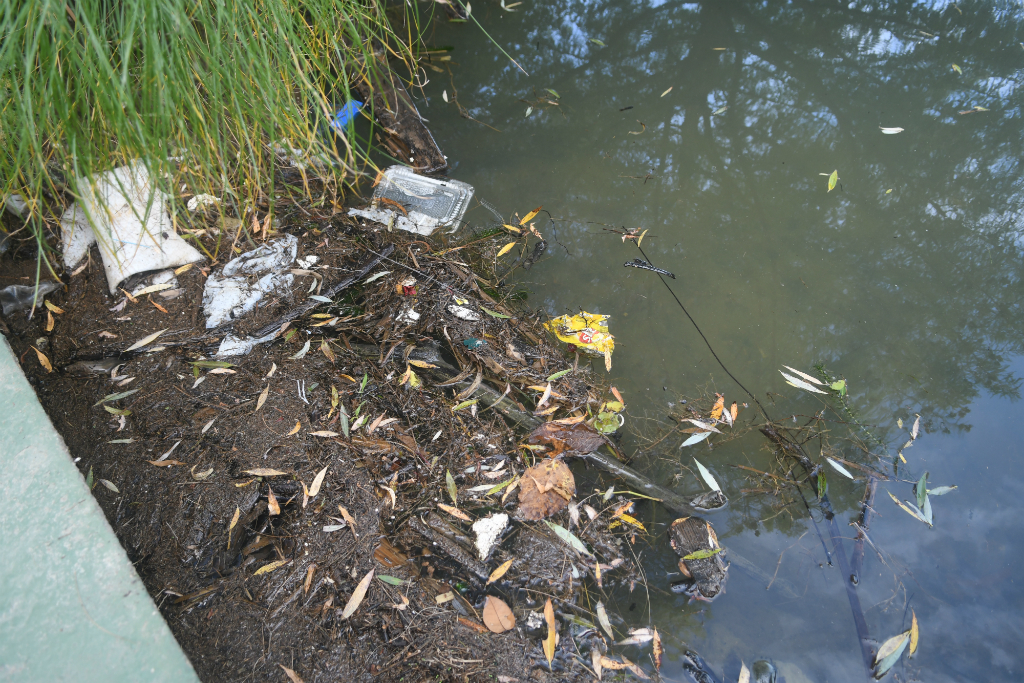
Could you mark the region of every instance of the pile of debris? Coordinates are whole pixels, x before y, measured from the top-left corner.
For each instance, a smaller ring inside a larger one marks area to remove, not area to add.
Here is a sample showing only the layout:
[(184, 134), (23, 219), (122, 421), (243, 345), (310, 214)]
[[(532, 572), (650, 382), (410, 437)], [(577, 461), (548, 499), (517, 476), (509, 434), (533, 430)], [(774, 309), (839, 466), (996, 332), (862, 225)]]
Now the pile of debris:
[[(622, 620), (604, 607), (601, 595), (614, 584), (633, 588), (641, 581), (632, 546), (647, 534), (624, 491), (581, 495), (567, 460), (580, 456), (686, 514), (690, 504), (641, 478), (618, 461), (612, 435), (622, 423), (623, 398), (599, 379), (613, 347), (604, 316), (572, 316), (548, 324), (517, 301), (482, 265), (498, 251), (502, 240), (477, 233), (458, 241), (396, 230), (395, 221), (371, 222), (362, 212), (310, 218), (304, 206), (279, 221), (258, 213), (235, 218), (213, 198), (182, 197), (180, 214), (147, 202), (161, 222), (158, 238), (128, 199), (110, 224), (75, 206), (65, 215), (65, 280), (40, 289), (31, 286), (34, 262), (15, 262), (9, 272), (17, 299), (4, 307), (6, 334), (48, 412), (169, 624), (203, 680), (229, 680), (286, 669), (302, 679), (376, 677), (397, 681), (414, 668), (424, 676), (584, 679), (625, 668), (644, 678), (660, 664), (662, 645), (656, 629), (623, 630)], [(693, 542), (679, 549), (701, 592), (725, 575), (720, 556)], [(651, 647), (644, 667), (625, 658), (622, 646)], [(149, 180), (129, 168), (119, 186), (145, 186)], [(600, 342), (595, 372), (585, 351)], [(572, 350), (560, 343), (568, 334), (579, 343)]]

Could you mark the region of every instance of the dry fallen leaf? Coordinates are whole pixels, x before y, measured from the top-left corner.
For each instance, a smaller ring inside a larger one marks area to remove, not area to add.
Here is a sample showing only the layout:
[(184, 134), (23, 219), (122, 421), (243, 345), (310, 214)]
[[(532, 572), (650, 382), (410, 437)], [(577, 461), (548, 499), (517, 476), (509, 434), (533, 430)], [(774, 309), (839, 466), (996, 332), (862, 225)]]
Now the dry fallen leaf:
[(544, 610), (544, 615), (548, 628), (548, 632), (543, 644), (544, 652), (549, 665), (549, 670), (551, 669), (552, 661), (555, 653), (555, 649), (557, 642), (557, 634), (552, 602), (548, 597)]
[(464, 521), (470, 522), (474, 521), (467, 514), (455, 507), (440, 503), (437, 504), (442, 510), (455, 517)]
[(356, 531), (356, 523), (355, 519), (351, 516), (347, 509), (339, 505), (338, 508), (342, 516), (348, 524), (355, 538), (358, 538), (358, 534)]
[(301, 422), (297, 421), (294, 427), (288, 434), (288, 436), (291, 436), (297, 433), (298, 433), (301, 428)]
[(254, 572), (253, 576), (257, 576), (263, 574), (271, 572), (284, 565), (289, 563), (291, 560), (278, 560), (265, 565)]
[(268, 386), (263, 390), (258, 398), (256, 407), (256, 411), (259, 411), (264, 404), (268, 397), (270, 388), (269, 383)]
[(156, 340), (156, 339), (170, 328), (165, 328), (138, 341), (126, 349), (125, 352), (129, 352), (145, 346)]
[(304, 681), (291, 669), (283, 665), (279, 664), (280, 667), (288, 677), (292, 683), (304, 683)]
[(596, 450), (606, 442), (605, 437), (598, 432), (592, 427), (579, 421), (572, 424), (557, 422), (544, 423), (533, 431), (528, 438), (528, 443), (532, 445), (544, 445), (552, 448), (548, 455), (553, 457), (567, 450), (573, 451), (583, 454), (587, 454)]
[(659, 633), (655, 627), (653, 634), (653, 657), (656, 668), (659, 670), (662, 663), (663, 649)]
[(53, 368), (48, 358), (38, 349), (34, 346), (32, 346), (33, 350), (35, 350), (39, 362), (47, 371), (49, 373), (53, 372)]
[(287, 475), (288, 473), (283, 471), (267, 468), (258, 468), (244, 471), (244, 473), (260, 477)]
[(146, 461), (150, 464), (160, 467), (168, 467), (178, 465), (186, 465), (186, 463), (180, 461), (174, 460), (157, 460), (153, 461)]
[(592, 647), (591, 651), (592, 665), (599, 682), (602, 677), (602, 656), (599, 649), (596, 647)]
[(228, 541), (227, 546), (230, 550), (231, 533), (233, 529), (237, 524), (239, 520), (240, 516), (240, 509), (236, 505), (236, 510), (229, 525), (228, 534)]
[(720, 394), (716, 394), (717, 398), (711, 413), (711, 418), (714, 420), (720, 420), (724, 409), (724, 397)]
[(306, 578), (304, 582), (304, 587), (303, 592), (308, 593), (311, 586), (312, 582), (317, 566), (315, 563), (311, 564), (307, 570), (307, 574)]
[(600, 661), (602, 667), (607, 669), (616, 670), (621, 670), (626, 669), (628, 665), (624, 663), (617, 660), (614, 660), (604, 656), (601, 656)]
[(319, 493), (322, 483), (329, 468), (328, 466), (322, 469), (316, 476), (313, 481), (311, 486), (308, 490), (308, 497), (313, 498)]
[(565, 508), (576, 491), (574, 478), (568, 466), (560, 460), (547, 459), (526, 470), (520, 481), (519, 508), (524, 519), (531, 520), (543, 519)]
[(52, 312), (47, 311), (47, 320), (46, 324), (45, 331), (49, 332), (53, 330), (55, 322)]
[(502, 633), (515, 627), (515, 619), (512, 612), (505, 602), (498, 598), (493, 596), (487, 596), (482, 612), (482, 617), (484, 625), (493, 633)]
[(271, 488), (268, 485), (268, 506), (269, 514), (272, 516), (280, 515), (281, 510), (278, 502)]
[(364, 598), (369, 585), (372, 580), (375, 570), (371, 569), (358, 584), (344, 608), (341, 616), (341, 620), (347, 620), (358, 608)]
[(488, 585), (502, 578), (511, 566), (514, 560), (510, 559), (505, 562), (492, 572), (488, 579), (487, 583)]

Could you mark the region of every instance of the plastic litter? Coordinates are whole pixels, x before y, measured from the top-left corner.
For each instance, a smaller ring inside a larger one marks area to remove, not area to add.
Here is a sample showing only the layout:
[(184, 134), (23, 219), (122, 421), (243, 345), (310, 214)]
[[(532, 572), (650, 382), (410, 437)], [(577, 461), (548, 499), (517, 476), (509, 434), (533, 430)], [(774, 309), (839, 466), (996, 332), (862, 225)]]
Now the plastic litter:
[(509, 523), (509, 515), (500, 513), (480, 519), (473, 523), (472, 528), (476, 536), (475, 543), (480, 561), (486, 561), (496, 543)]
[(606, 361), (606, 368), (610, 370), (611, 364), (611, 355), (614, 350), (614, 337), (609, 332), (607, 321), (611, 316), (582, 312), (576, 315), (564, 315), (553, 319), (544, 324), (545, 328), (554, 334), (561, 341), (568, 344), (571, 351), (576, 349), (592, 355), (604, 356)]
[[(422, 235), (429, 235), (439, 228), (458, 228), (474, 193), (474, 188), (469, 184), (454, 180), (433, 178), (417, 175), (411, 169), (400, 166), (392, 166), (384, 171), (374, 193), (370, 206), (365, 209), (350, 209), (349, 214), (366, 218), (392, 227)], [(389, 208), (397, 205), (403, 208)]]
[(330, 127), (338, 134), (345, 134), (347, 126), (353, 121), (361, 108), (363, 107), (364, 103), (357, 100), (351, 100), (341, 107), (330, 122)]
[(19, 217), (25, 217), (28, 207), (27, 203), (22, 195), (18, 194), (12, 194), (4, 198), (4, 205), (7, 211)]
[(0, 302), (4, 316), (25, 309), (30, 309), (35, 299), (37, 309), (42, 306), (44, 297), (48, 294), (58, 289), (63, 285), (52, 281), (39, 282), (38, 286), (16, 285), (10, 285), (0, 290)]
[(81, 200), (68, 209), (61, 218), (64, 265), (71, 270), (85, 257), (92, 243), (98, 244), (111, 295), (116, 293), (119, 284), (131, 275), (175, 267), (203, 260), (203, 255), (177, 235), (166, 210), (166, 196), (152, 183), (147, 169), (140, 161), (76, 183)]
[(289, 293), (295, 276), (285, 270), (297, 259), (298, 241), (294, 235), (287, 235), (243, 254), (227, 263), (219, 273), (212, 273), (208, 278), (203, 293), (203, 307), (207, 320), (206, 325), (208, 329), (218, 327), (238, 318), (253, 309), (265, 295), (275, 293)]
[(189, 199), (186, 206), (189, 212), (194, 212), (201, 207), (208, 206), (215, 206), (219, 204), (221, 200), (213, 195), (207, 194), (200, 194)]

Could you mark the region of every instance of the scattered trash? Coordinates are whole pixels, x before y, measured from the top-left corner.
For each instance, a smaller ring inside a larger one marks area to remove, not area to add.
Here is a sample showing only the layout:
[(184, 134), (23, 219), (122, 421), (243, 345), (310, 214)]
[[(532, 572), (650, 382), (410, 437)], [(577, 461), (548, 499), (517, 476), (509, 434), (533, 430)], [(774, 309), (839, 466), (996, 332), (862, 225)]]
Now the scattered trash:
[(18, 217), (24, 218), (28, 209), (27, 203), (22, 195), (18, 194), (12, 194), (4, 197), (4, 206), (7, 211)]
[(290, 292), (295, 276), (285, 270), (295, 261), (299, 242), (294, 235), (286, 235), (281, 238), (271, 241), (228, 262), (219, 273), (211, 273), (206, 282), (203, 295), (203, 304), (207, 329), (219, 327), (240, 317), (254, 308), (266, 295), (276, 293), (285, 294)]
[(210, 206), (216, 206), (220, 204), (221, 200), (213, 195), (207, 194), (202, 194), (191, 197), (187, 202), (186, 207), (189, 212), (194, 212), (201, 207)]
[(439, 228), (450, 228), (450, 232), (458, 228), (475, 191), (469, 184), (454, 180), (433, 178), (417, 175), (406, 167), (392, 166), (382, 173), (369, 207), (365, 209), (350, 209), (349, 214), (361, 217), (403, 230), (423, 235), (429, 235)]
[(583, 312), (575, 315), (564, 315), (553, 319), (544, 324), (545, 328), (554, 333), (559, 340), (570, 345), (570, 351), (577, 349), (593, 355), (604, 355), (606, 362), (606, 369), (610, 371), (611, 365), (611, 355), (614, 350), (614, 337), (609, 333), (607, 321), (611, 316)]
[(499, 513), (473, 522), (472, 528), (476, 536), (476, 547), (481, 561), (487, 561), (492, 550), (509, 523), (509, 516), (503, 513)]
[(338, 110), (333, 118), (329, 122), (330, 127), (336, 134), (345, 135), (348, 133), (347, 129), (350, 123), (354, 121), (358, 113), (365, 103), (357, 100), (350, 100)]
[(21, 310), (30, 309), (34, 306), (38, 308), (43, 306), (43, 297), (59, 289), (63, 286), (60, 282), (44, 281), (35, 286), (19, 285), (10, 285), (0, 290), (0, 304), (2, 308), (3, 315), (7, 316)]
[(111, 295), (115, 294), (121, 282), (135, 274), (175, 267), (204, 260), (202, 254), (177, 235), (166, 209), (166, 197), (151, 181), (147, 168), (139, 161), (87, 179), (80, 179), (76, 186), (82, 199), (70, 207), (61, 218), (64, 266), (71, 271), (85, 257), (92, 244), (98, 244)]

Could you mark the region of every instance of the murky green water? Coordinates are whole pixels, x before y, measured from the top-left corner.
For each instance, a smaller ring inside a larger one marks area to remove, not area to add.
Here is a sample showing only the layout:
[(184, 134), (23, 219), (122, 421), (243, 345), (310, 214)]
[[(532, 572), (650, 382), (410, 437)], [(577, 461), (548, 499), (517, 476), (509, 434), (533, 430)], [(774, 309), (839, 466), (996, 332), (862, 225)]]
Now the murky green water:
[[(870, 535), (884, 559), (868, 549), (858, 591), (871, 635), (880, 641), (909, 627), (911, 607), (922, 623), (920, 652), (894, 669), (902, 681), (1018, 680), (1024, 667), (1024, 595), (1017, 569), (1023, 556), (1020, 379), (1024, 374), (1024, 195), (1020, 162), (1024, 149), (1020, 86), (1024, 59), (1024, 14), (1019, 3), (790, 3), (528, 0), (509, 14), (495, 2), (473, 2), (474, 14), (530, 75), (523, 75), (470, 25), (434, 24), (432, 43), (455, 45), (449, 72), (426, 71), (428, 104), (421, 108), (458, 177), (506, 214), (543, 205), (555, 220), (537, 225), (551, 243), (545, 260), (527, 274), (534, 303), (554, 315), (581, 309), (610, 314), (617, 341), (612, 377), (629, 402), (629, 426), (664, 417), (677, 392), (694, 395), (703, 387), (740, 401), (750, 401), (724, 373), (656, 276), (622, 266), (639, 253), (603, 227), (647, 229), (643, 247), (655, 264), (678, 275), (671, 284), (727, 366), (779, 418), (818, 411), (822, 403), (785, 383), (778, 371), (784, 363), (810, 372), (817, 362), (848, 379), (853, 408), (894, 453), (908, 436), (895, 422), (921, 414), (924, 434), (906, 453), (908, 478), (929, 470), (933, 485), (959, 485), (957, 492), (934, 500), (934, 530), (895, 507), (886, 491), (912, 499), (909, 483), (882, 483)], [(734, 463), (765, 470), (772, 459), (757, 432), (726, 444), (680, 449), (676, 435), (636, 461), (656, 479), (695, 494), (701, 484), (680, 466), (695, 456), (710, 467), (733, 502), (711, 517), (725, 546), (778, 577), (774, 586), (734, 565), (726, 593), (707, 606), (666, 593), (676, 559), (664, 542), (665, 512), (641, 510), (656, 532), (650, 544), (638, 541), (651, 587), (613, 596), (614, 605), (636, 625), (656, 625), (667, 641), (666, 679), (685, 680), (679, 661), (682, 641), (701, 653), (719, 676), (735, 679), (741, 661), (773, 657), (788, 682), (864, 680), (864, 667), (840, 569), (830, 565), (802, 503), (779, 511), (773, 498), (740, 492), (752, 485)], [(830, 494), (850, 553), (854, 517), (863, 486), (829, 470)], [(840, 182), (830, 193), (825, 175), (835, 170)], [(477, 208), (468, 217), (484, 223), (489, 214)], [(879, 127), (904, 127), (899, 135), (883, 135)], [(475, 120), (462, 118), (442, 90)], [(647, 649), (626, 655), (650, 663)]]

